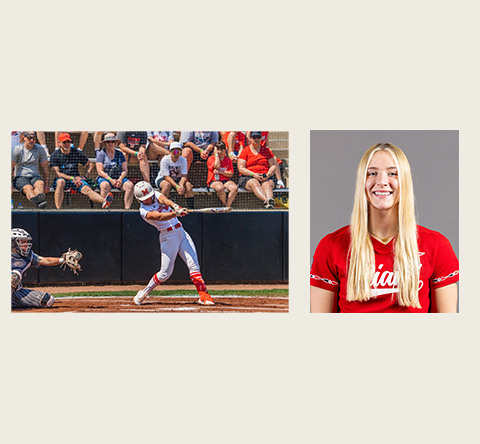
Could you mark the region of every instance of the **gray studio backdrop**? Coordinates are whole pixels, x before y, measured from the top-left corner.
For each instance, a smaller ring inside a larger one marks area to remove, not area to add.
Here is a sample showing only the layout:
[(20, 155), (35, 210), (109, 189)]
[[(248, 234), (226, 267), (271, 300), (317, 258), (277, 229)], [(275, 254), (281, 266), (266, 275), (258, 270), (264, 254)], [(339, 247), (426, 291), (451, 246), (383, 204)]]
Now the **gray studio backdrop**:
[(412, 171), (416, 202), (417, 223), (433, 230), (438, 231), (448, 238), (458, 258), (459, 256), (459, 131), (450, 131), (370, 130), (356, 131), (311, 131), (310, 158), (310, 178), (311, 182), (310, 223), (311, 230), (310, 241), (310, 257), (312, 257), (319, 240), (329, 233), (349, 223), (354, 197), (356, 169), (364, 152), (374, 144), (386, 142), (392, 143), (402, 149), (408, 158)]

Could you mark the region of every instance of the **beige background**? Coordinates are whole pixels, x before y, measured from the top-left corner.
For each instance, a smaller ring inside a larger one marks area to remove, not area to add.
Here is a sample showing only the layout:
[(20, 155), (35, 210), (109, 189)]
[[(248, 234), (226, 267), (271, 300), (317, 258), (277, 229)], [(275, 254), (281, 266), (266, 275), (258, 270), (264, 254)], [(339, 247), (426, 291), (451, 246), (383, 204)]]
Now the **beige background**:
[[(359, 440), (372, 443), (473, 442), (476, 431), (478, 388), (478, 291), (473, 283), (478, 245), (476, 224), (478, 145), (478, 13), (474, 2), (384, 1), (357, 2), (244, 2), (228, 9), (219, 1), (173, 3), (169, 6), (142, 1), (133, 4), (86, 2), (67, 9), (65, 3), (48, 1), (3, 7), (5, 25), (1, 28), (3, 68), (1, 138), (6, 153), (11, 129), (75, 130), (111, 128), (262, 129), (290, 131), (291, 194), (290, 199), (290, 313), (286, 315), (65, 315), (11, 314), (8, 293), (8, 160), (3, 164), (1, 205), (5, 218), (1, 242), (4, 295), (1, 306), (2, 370), (2, 441), (13, 443), (158, 442), (178, 443), (309, 442), (348, 443)], [(460, 238), (462, 314), (449, 316), (330, 316), (309, 314), (309, 194), (309, 177), (309, 135), (311, 129), (451, 129), (460, 131)]]

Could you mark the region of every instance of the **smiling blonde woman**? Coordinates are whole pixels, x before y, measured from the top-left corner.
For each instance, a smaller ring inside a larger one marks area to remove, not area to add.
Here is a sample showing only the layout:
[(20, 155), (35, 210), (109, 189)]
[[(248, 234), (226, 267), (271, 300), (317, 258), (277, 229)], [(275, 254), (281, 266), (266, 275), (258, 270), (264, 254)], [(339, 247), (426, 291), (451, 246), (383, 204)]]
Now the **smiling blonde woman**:
[(449, 241), (441, 234), (416, 224), (413, 186), (410, 166), (403, 151), (388, 142), (372, 146), (363, 156), (358, 166), (355, 197), (350, 225), (342, 228), (324, 237), (318, 245), (314, 255), (311, 272), (311, 312), (456, 312), (459, 265)]

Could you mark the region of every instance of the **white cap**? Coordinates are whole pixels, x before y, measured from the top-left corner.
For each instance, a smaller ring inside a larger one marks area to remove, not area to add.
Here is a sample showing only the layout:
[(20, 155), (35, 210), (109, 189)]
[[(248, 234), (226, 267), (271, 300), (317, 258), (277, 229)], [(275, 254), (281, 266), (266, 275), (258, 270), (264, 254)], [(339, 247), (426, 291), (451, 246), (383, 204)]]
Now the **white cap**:
[(170, 146), (170, 151), (172, 151), (174, 149), (178, 149), (182, 150), (182, 144), (178, 142), (172, 142)]

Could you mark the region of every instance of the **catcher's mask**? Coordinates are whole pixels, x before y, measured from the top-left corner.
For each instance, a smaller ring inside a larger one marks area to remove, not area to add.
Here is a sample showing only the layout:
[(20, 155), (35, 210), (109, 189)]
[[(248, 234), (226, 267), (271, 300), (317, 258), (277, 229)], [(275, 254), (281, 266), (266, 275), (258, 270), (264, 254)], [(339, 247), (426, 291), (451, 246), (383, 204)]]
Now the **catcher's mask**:
[(153, 196), (154, 196), (154, 191), (152, 187), (149, 183), (144, 181), (140, 181), (135, 185), (134, 190), (134, 194), (136, 199), (140, 202), (142, 202), (147, 199)]
[(11, 232), (12, 249), (13, 249), (19, 254), (24, 257), (27, 257), (32, 247), (32, 238), (26, 230), (18, 228), (13, 228)]

